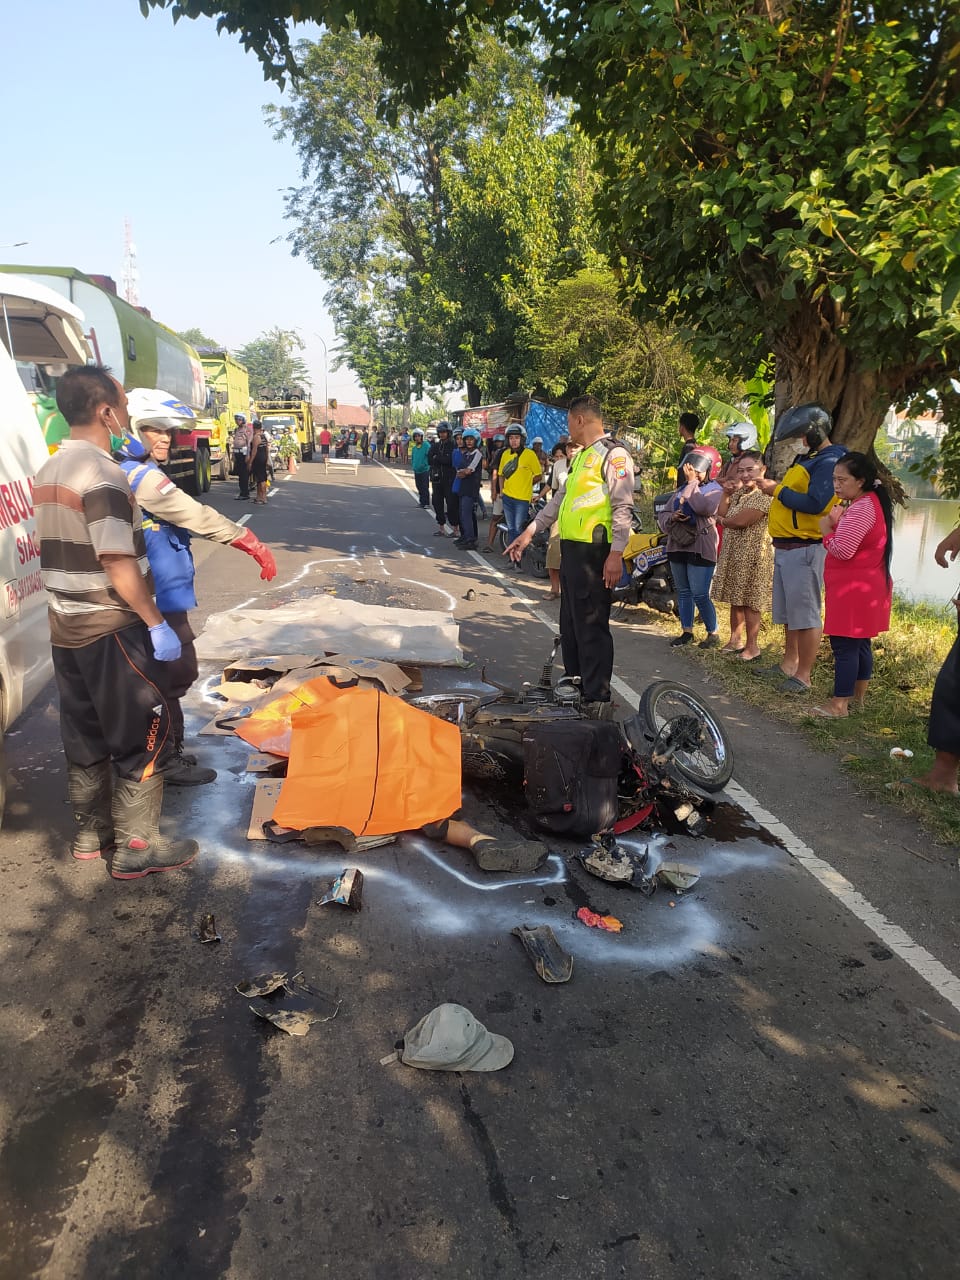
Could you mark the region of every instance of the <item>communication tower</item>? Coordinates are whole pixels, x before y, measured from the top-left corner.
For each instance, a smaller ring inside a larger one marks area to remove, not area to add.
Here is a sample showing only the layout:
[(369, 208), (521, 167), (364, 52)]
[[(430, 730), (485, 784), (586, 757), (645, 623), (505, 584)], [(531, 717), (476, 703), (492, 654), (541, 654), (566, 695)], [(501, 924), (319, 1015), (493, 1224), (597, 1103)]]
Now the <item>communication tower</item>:
[(124, 253), (122, 278), (123, 294), (126, 301), (132, 305), (139, 307), (139, 275), (136, 246), (133, 240), (131, 222), (129, 218), (125, 218)]

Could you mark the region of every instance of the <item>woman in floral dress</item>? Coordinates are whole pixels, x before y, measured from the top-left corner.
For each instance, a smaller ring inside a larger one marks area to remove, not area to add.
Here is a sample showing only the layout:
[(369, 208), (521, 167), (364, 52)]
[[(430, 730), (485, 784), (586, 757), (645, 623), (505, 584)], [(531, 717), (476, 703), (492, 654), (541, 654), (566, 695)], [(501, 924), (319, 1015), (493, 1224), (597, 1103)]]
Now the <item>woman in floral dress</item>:
[(762, 611), (771, 607), (773, 566), (772, 546), (767, 531), (767, 515), (772, 499), (757, 487), (757, 482), (766, 473), (761, 454), (750, 452), (741, 455), (735, 475), (735, 487), (722, 498), (717, 515), (717, 523), (724, 530), (712, 592), (715, 601), (730, 604), (730, 639), (722, 651), (739, 655), (741, 661), (752, 662), (761, 656), (758, 642)]

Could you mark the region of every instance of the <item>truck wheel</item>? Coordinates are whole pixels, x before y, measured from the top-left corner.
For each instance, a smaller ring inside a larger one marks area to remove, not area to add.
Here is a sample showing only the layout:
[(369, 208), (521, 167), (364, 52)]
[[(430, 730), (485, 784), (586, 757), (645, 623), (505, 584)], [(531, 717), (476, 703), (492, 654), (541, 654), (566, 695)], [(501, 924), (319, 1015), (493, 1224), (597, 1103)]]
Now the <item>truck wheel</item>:
[(312, 439), (302, 447), (302, 458), (304, 461), (308, 461), (312, 460), (314, 451), (314, 443)]
[(209, 445), (201, 443), (198, 447), (197, 456), (198, 478), (201, 494), (210, 491), (212, 477), (211, 463)]
[(227, 481), (229, 473), (229, 467), (226, 455), (222, 455), (217, 465), (215, 474), (215, 478), (220, 481)]

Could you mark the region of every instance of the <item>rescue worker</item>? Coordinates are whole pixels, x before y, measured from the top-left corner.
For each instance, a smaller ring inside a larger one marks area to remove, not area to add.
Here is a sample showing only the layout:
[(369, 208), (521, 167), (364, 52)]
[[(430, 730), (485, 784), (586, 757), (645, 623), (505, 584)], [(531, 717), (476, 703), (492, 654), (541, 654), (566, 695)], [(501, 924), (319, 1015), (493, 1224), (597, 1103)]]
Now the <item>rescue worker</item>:
[(612, 589), (619, 583), (623, 569), (622, 554), (632, 528), (634, 492), (633, 462), (627, 449), (604, 430), (602, 406), (592, 395), (573, 399), (568, 409), (568, 436), (581, 449), (571, 460), (565, 485), (504, 551), (517, 563), (537, 532), (548, 530), (558, 520), (561, 545), (561, 591), (560, 616), (561, 650), (567, 676), (580, 676), (584, 711), (591, 718), (608, 718), (611, 712), (610, 691), (614, 650), (609, 624)]
[(93, 860), (115, 850), (109, 872), (116, 879), (133, 879), (185, 865), (196, 856), (199, 846), (192, 840), (169, 840), (159, 833), (165, 769), (173, 750), (170, 708), (164, 694), (164, 666), (179, 659), (182, 645), (155, 602), (140, 510), (111, 451), (120, 445), (129, 425), (126, 393), (105, 368), (88, 366), (70, 369), (57, 383), (57, 405), (70, 427), (70, 435), (37, 473), (34, 495), (43, 580), (48, 596), (53, 662), (59, 694), (61, 731), (68, 768), (68, 790), (77, 826), (71, 849), (75, 859)]
[(173, 754), (163, 770), (167, 782), (177, 785), (198, 785), (215, 780), (216, 771), (198, 766), (195, 756), (183, 753), (184, 721), (180, 700), (198, 677), (198, 662), (187, 611), (196, 607), (195, 568), (190, 547), (191, 533), (236, 548), (253, 557), (261, 569), (261, 580), (271, 581), (277, 573), (273, 553), (251, 532), (191, 498), (159, 469), (169, 458), (172, 432), (193, 418), (192, 411), (172, 396), (159, 390), (137, 389), (128, 393), (130, 420), (141, 439), (126, 438), (117, 454), (131, 490), (143, 510), (146, 547), (160, 611), (181, 642), (181, 654), (163, 667), (165, 693), (170, 710)]
[(438, 527), (433, 536), (457, 536), (458, 530), (459, 513), (455, 509), (457, 501), (453, 493), (455, 473), (453, 462), (454, 446), (448, 421), (440, 421), (437, 425), (437, 440), (431, 445), (428, 456), (433, 496), (433, 504)]
[(235, 428), (231, 442), (231, 450), (236, 463), (236, 472), (238, 480), (239, 490), (235, 500), (249, 500), (249, 449), (253, 431), (252, 425), (248, 424), (244, 414), (239, 413), (234, 415)]

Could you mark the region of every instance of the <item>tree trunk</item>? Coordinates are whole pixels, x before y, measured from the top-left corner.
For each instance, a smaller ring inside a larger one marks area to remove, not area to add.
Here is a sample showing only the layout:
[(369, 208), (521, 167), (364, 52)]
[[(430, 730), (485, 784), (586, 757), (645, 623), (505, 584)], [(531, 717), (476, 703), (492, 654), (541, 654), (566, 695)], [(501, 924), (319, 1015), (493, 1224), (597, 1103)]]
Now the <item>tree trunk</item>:
[[(773, 339), (773, 349), (776, 360), (775, 404), (778, 417), (790, 407), (811, 402), (818, 402), (827, 409), (833, 420), (832, 440), (852, 450), (870, 453), (889, 406), (889, 400), (881, 388), (875, 371), (861, 368), (836, 331), (836, 307), (826, 294), (818, 302), (803, 302)], [(773, 470), (789, 461), (796, 449), (792, 440), (785, 449), (776, 448)]]
[(477, 407), (482, 403), (480, 387), (474, 382), (468, 379), (466, 383), (467, 395), (467, 403), (469, 407)]

